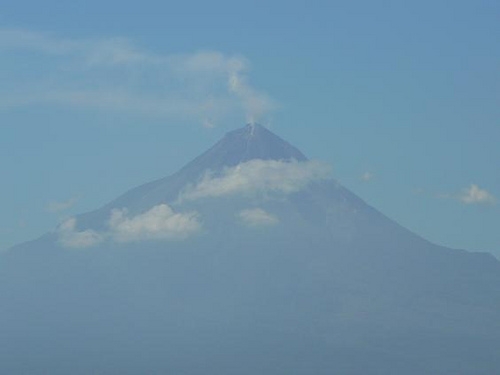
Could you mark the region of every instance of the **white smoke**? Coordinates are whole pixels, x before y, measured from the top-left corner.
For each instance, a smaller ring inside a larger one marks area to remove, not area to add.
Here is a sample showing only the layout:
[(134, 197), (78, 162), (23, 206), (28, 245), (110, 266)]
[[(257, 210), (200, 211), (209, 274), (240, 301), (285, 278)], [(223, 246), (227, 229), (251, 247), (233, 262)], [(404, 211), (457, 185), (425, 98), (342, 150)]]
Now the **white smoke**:
[[(19, 62), (7, 66), (12, 72), (4, 75), (9, 78), (0, 86), (0, 111), (35, 105), (55, 105), (82, 109), (108, 111), (145, 116), (197, 121), (207, 127), (212, 127), (227, 118), (246, 116), (249, 121), (260, 120), (277, 106), (268, 95), (251, 86), (249, 80), (250, 62), (240, 55), (230, 55), (215, 51), (204, 51), (185, 54), (166, 53), (160, 54), (141, 49), (130, 40), (125, 38), (80, 39), (59, 37), (54, 35), (26, 30), (0, 28), (0, 58)], [(26, 64), (24, 54), (17, 54), (18, 50), (30, 53), (31, 58), (39, 58), (40, 63), (30, 73), (30, 85), (25, 83), (17, 69)]]

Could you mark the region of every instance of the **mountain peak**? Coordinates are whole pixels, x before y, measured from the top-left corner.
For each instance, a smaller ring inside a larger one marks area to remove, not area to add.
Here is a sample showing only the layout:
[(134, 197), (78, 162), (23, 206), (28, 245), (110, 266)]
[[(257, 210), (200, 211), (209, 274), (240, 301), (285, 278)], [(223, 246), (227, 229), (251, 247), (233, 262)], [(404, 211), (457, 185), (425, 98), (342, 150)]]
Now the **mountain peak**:
[(224, 168), (233, 167), (237, 165), (254, 159), (269, 160), (281, 160), (288, 161), (292, 160), (303, 161), (308, 160), (299, 150), (258, 123), (248, 123), (243, 127), (229, 132), (213, 146), (208, 150), (190, 162), (173, 175), (136, 187), (98, 210), (78, 217), (81, 228), (96, 228), (95, 223), (103, 223), (108, 220), (110, 209), (123, 206), (133, 212), (139, 213), (160, 203), (175, 200), (180, 190), (190, 183), (195, 182), (208, 171), (221, 172)]
[(248, 123), (243, 127), (229, 132), (218, 142), (211, 148), (187, 165), (184, 169), (191, 169), (194, 167), (198, 170), (218, 170), (225, 167), (231, 167), (253, 159), (272, 160), (289, 160), (306, 161), (307, 159), (299, 150), (261, 125), (256, 123)]
[(254, 159), (272, 160), (289, 160), (294, 159), (298, 161), (304, 161), (308, 159), (296, 148), (263, 126), (257, 123), (248, 123), (242, 128), (226, 133), (225, 137), (210, 150), (219, 152), (224, 150), (224, 153), (228, 156), (227, 163), (233, 165)]
[(237, 134), (239, 135), (237, 136), (242, 136), (242, 135), (248, 139), (256, 138), (260, 135), (264, 135), (265, 137), (266, 132), (272, 134), (272, 133), (263, 126), (257, 123), (251, 122), (252, 123), (247, 123), (243, 128), (237, 129), (226, 134), (226, 135)]

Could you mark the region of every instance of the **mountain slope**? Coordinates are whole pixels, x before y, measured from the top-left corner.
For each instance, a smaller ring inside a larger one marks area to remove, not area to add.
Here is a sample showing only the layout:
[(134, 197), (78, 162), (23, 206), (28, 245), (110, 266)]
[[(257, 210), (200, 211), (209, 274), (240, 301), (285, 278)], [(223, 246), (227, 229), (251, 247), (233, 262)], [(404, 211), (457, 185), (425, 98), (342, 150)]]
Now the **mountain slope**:
[(430, 243), (381, 214), (332, 179), (327, 170), (261, 126), (249, 125), (230, 133), (216, 145), (172, 176), (137, 187), (103, 207), (62, 224), (56, 231), (36, 241), (20, 245), (0, 257), (0, 321), (3, 339), (0, 349), (0, 371), (11, 374), (132, 374), (155, 373), (202, 374), (423, 374), (491, 374), (500, 372), (500, 263), (490, 255), (449, 249)]

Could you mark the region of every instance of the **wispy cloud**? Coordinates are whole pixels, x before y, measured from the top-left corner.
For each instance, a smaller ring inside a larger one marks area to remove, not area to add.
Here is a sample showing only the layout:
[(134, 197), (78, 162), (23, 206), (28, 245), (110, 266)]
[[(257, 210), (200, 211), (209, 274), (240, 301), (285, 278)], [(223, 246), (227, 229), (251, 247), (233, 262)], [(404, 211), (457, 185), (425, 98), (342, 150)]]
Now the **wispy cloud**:
[(78, 202), (79, 198), (80, 197), (73, 197), (65, 201), (52, 201), (47, 204), (46, 208), (48, 212), (55, 213), (59, 213), (67, 210), (71, 208)]
[(87, 39), (78, 39), (62, 38), (49, 33), (43, 33), (22, 29), (5, 29), (0, 29), (0, 50), (24, 50), (38, 52), (47, 55), (71, 57), (77, 58), (87, 65), (111, 65), (126, 64), (149, 63), (157, 63), (161, 61), (161, 57), (141, 51), (131, 43), (131, 41), (125, 38)]
[(496, 203), (497, 201), (496, 197), (486, 190), (481, 188), (477, 184), (472, 184), (467, 188), (463, 189), (462, 193), (457, 196), (460, 202), (467, 204), (487, 204), (492, 205)]
[(293, 161), (289, 162), (283, 161), (255, 159), (238, 165), (234, 167), (224, 169), (221, 175), (216, 176), (208, 171), (197, 185), (187, 186), (179, 195), (178, 202), (214, 197), (241, 194), (268, 193), (282, 193), (287, 194), (299, 191), (312, 182), (326, 179), (330, 177), (330, 167), (322, 163), (314, 161), (301, 162)]
[(271, 214), (260, 208), (256, 208), (252, 209), (247, 209), (240, 211), (237, 215), (238, 217), (245, 225), (254, 227), (263, 226), (273, 226), (279, 223), (279, 219), (274, 215)]
[[(113, 111), (160, 117), (194, 119), (205, 125), (212, 126), (226, 117), (239, 114), (253, 120), (258, 120), (277, 107), (276, 103), (266, 94), (252, 87), (249, 82), (250, 62), (242, 56), (225, 54), (215, 51), (200, 51), (188, 54), (161, 54), (140, 49), (131, 40), (123, 38), (85, 39), (62, 38), (51, 34), (15, 29), (0, 29), (0, 57), (9, 57), (9, 61), (18, 61), (9, 65), (0, 61), (0, 65), (7, 74), (0, 91), (0, 110), (4, 111), (16, 107), (24, 107), (36, 104), (71, 106), (80, 108)], [(37, 66), (29, 73), (29, 82), (24, 80), (21, 68), (28, 58), (37, 60)]]
[(110, 233), (113, 239), (119, 242), (126, 242), (146, 240), (176, 240), (184, 239), (197, 232), (201, 229), (201, 224), (199, 220), (199, 216), (196, 212), (184, 213), (175, 213), (167, 204), (161, 204), (154, 207), (145, 213), (129, 218), (125, 209), (117, 210), (113, 210), (109, 221)]

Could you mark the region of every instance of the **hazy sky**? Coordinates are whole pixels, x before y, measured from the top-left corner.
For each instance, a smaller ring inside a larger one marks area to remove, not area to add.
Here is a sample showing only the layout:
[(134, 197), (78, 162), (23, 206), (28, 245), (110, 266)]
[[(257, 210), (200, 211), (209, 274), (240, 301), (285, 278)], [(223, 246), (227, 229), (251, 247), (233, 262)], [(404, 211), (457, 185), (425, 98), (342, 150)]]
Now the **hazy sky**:
[(314, 2), (280, 1), (269, 2), (201, 1), (166, 2), (142, 1), (6, 1), (0, 11), (0, 249), (37, 237), (68, 216), (96, 208), (136, 185), (171, 174), (210, 146), (226, 132), (255, 119), (300, 149), (310, 158), (329, 162), (337, 179), (368, 202), (404, 226), (434, 242), (453, 247), (492, 252), (500, 257), (500, 5), (499, 1), (322, 1)]

